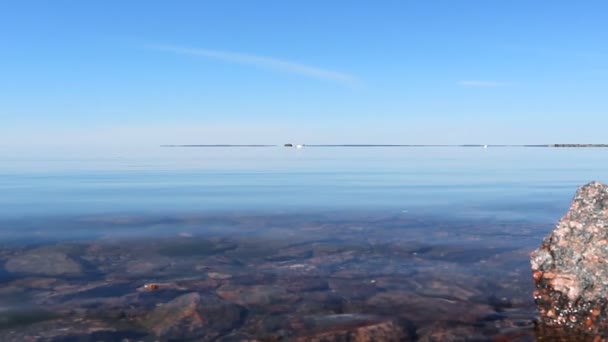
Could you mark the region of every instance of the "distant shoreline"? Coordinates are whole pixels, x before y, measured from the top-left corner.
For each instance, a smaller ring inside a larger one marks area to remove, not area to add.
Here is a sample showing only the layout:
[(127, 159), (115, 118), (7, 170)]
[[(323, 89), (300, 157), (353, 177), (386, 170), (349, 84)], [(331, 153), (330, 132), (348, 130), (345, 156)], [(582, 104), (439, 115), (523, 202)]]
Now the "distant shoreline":
[(267, 145), (255, 144), (251, 145), (245, 144), (212, 144), (208, 145), (200, 144), (188, 144), (184, 145), (160, 145), (160, 147), (275, 147), (279, 145)]
[[(591, 147), (595, 148), (600, 147), (604, 148), (608, 146), (608, 144), (526, 144), (522, 145), (512, 144), (498, 144), (494, 145), (474, 144), (458, 144), (454, 145), (446, 144), (437, 144), (433, 145), (429, 144), (312, 144), (310, 145), (302, 145), (306, 147), (489, 147), (520, 147), (569, 148), (587, 148)], [(160, 145), (160, 147), (187, 148), (196, 147), (278, 147), (283, 146), (287, 148), (293, 147), (294, 146), (277, 145), (255, 144), (188, 144), (182, 145), (177, 144), (173, 145)]]

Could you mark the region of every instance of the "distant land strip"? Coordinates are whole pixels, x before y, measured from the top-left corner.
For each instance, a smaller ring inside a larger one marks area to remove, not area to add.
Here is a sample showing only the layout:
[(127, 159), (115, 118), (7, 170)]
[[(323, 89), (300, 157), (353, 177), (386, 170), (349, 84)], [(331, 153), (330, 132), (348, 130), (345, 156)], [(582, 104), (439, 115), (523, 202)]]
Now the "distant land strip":
[[(608, 147), (608, 144), (526, 144), (522, 145), (512, 144), (497, 144), (493, 145), (475, 144), (312, 144), (310, 145), (300, 145), (303, 147), (546, 147), (574, 147), (578, 148), (583, 147)], [(255, 144), (187, 144), (183, 145), (160, 145), (160, 147), (276, 147), (281, 145)], [(284, 147), (293, 147), (293, 144), (285, 144)]]
[(608, 144), (495, 144), (491, 145), (481, 144), (318, 144), (314, 145), (304, 145), (307, 147), (608, 147)]
[(159, 147), (275, 147), (278, 145), (274, 145), (252, 144), (201, 144), (188, 144), (184, 145), (162, 145)]
[(608, 144), (550, 144), (549, 147), (608, 147)]

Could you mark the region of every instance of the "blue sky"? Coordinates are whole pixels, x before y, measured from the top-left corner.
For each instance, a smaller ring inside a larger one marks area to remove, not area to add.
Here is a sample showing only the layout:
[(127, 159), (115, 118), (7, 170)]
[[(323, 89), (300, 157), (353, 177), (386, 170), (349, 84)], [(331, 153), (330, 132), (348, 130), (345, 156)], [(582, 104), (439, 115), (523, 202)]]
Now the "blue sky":
[(499, 143), (608, 142), (605, 131), (608, 117), (608, 1), (432, 1), (84, 1), (17, 1), (0, 2), (0, 145), (28, 149), (46, 146), (156, 145), (170, 143), (281, 143), (294, 140), (310, 143)]

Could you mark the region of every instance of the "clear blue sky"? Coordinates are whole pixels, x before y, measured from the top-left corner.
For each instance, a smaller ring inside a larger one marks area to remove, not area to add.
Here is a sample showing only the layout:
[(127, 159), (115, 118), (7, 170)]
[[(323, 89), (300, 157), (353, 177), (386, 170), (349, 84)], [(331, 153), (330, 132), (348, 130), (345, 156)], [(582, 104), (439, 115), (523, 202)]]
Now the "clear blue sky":
[(0, 2), (0, 145), (26, 149), (44, 146), (188, 143), (282, 143), (288, 141), (314, 143), (499, 143), (608, 142), (608, 1), (532, 1), (526, 0), (426, 1), (123, 1), (16, 1)]

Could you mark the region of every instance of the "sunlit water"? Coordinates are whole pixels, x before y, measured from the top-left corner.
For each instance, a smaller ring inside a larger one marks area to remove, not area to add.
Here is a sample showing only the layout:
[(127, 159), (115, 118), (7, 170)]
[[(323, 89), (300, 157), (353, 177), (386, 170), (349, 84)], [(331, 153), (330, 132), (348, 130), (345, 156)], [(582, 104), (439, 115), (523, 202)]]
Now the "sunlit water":
[[(81, 338), (91, 337), (90, 327), (104, 323), (109, 331), (120, 325), (110, 338), (123, 338), (132, 333), (141, 338), (174, 337), (175, 331), (164, 332), (152, 329), (145, 322), (154, 305), (167, 302), (184, 293), (210, 294), (244, 308), (244, 317), (217, 334), (287, 338), (302, 334), (294, 320), (314, 320), (312, 331), (324, 328), (334, 315), (359, 314), (408, 322), (406, 331), (410, 339), (426, 338), (433, 331), (458, 331), (466, 336), (489, 337), (521, 329), (520, 338), (533, 338), (528, 322), (535, 314), (531, 296), (528, 256), (565, 211), (577, 187), (592, 180), (607, 181), (608, 163), (605, 149), (413, 147), (376, 148), (158, 148), (145, 153), (97, 156), (50, 156), (43, 158), (8, 157), (0, 159), (0, 238), (2, 242), (0, 274), (0, 317), (0, 338), (17, 340), (68, 326)], [(121, 303), (135, 310), (133, 321), (111, 315)], [(141, 297), (142, 285), (155, 281), (168, 288)], [(71, 326), (66, 317), (77, 307), (84, 321), (80, 327)], [(58, 260), (59, 266), (47, 266), (31, 254)], [(269, 313), (278, 314), (284, 319), (265, 326)], [(285, 309), (276, 308), (274, 299), (290, 303)], [(254, 294), (243, 300), (233, 292)], [(34, 308), (32, 313), (22, 313), (23, 306)], [(64, 265), (64, 256), (75, 262)]]

